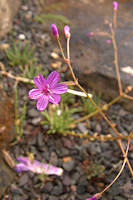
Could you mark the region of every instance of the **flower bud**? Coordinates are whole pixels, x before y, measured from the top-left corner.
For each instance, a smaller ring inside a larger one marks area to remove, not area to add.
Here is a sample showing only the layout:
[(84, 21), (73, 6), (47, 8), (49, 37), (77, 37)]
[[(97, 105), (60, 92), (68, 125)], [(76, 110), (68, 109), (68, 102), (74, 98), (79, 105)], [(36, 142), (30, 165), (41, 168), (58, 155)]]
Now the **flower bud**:
[(59, 35), (57, 26), (54, 24), (52, 24), (51, 27), (52, 32), (53, 36), (57, 37)]
[(118, 2), (116, 1), (113, 2), (113, 7), (116, 12), (118, 8)]
[(70, 31), (70, 26), (66, 25), (64, 28), (64, 32), (66, 37), (69, 38), (70, 38), (70, 34), (71, 36)]

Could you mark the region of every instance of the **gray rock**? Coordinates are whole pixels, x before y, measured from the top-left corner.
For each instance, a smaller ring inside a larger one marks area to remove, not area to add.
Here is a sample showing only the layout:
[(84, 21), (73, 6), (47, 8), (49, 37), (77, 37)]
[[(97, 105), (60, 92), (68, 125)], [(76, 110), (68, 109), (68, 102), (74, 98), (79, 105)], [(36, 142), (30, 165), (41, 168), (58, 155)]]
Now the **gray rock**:
[(33, 118), (35, 117), (39, 117), (40, 114), (39, 111), (38, 111), (34, 108), (32, 108), (28, 110), (28, 115)]
[(19, 180), (19, 186), (25, 186), (23, 185), (27, 184), (28, 180), (28, 174), (26, 173), (20, 177)]
[(58, 200), (59, 198), (55, 196), (49, 196), (49, 200)]
[(65, 162), (63, 162), (63, 166), (64, 170), (68, 171), (69, 172), (75, 168), (75, 163), (72, 159), (71, 161)]
[(22, 200), (22, 195), (14, 195), (13, 198), (15, 200)]
[(41, 117), (35, 117), (37, 118), (33, 118), (31, 121), (32, 124), (36, 126), (37, 125), (40, 123), (41, 119)]
[[(80, 83), (88, 89), (89, 88), (94, 91), (102, 94), (102, 98), (106, 99), (106, 101), (110, 101), (110, 100), (118, 95), (118, 84), (116, 79), (116, 75), (114, 63), (114, 50), (112, 44), (107, 44), (106, 41), (109, 38), (106, 34), (106, 32), (109, 32), (109, 26), (105, 22), (106, 19), (112, 23), (113, 12), (112, 1), (102, 1), (102, 7), (100, 1), (92, 1), (88, 0), (85, 6), (83, 0), (80, 6), (75, 3), (75, 12), (71, 9), (65, 13), (63, 12), (66, 16), (70, 16), (73, 12), (73, 17), (71, 18), (72, 24), (76, 27), (72, 30), (71, 49), (71, 57), (73, 65), (74, 70), (78, 79)], [(133, 83), (132, 72), (133, 74), (133, 61), (132, 57), (133, 47), (133, 39), (131, 36), (119, 49), (119, 62), (121, 79), (123, 84), (124, 89), (128, 85), (132, 85)], [(132, 7), (127, 0), (123, 5), (121, 1), (119, 4), (119, 16), (117, 25), (116, 40), (118, 45), (123, 38), (126, 38), (129, 33), (131, 33), (132, 27), (132, 20), (133, 16)], [(132, 101), (121, 99), (121, 103), (128, 109), (133, 111), (133, 105)], [(89, 30), (93, 32), (95, 36), (87, 36)], [(122, 22), (123, 26), (120, 26)], [(68, 74), (68, 78), (71, 76)], [(133, 95), (133, 92), (130, 94)], [(105, 33), (104, 35), (101, 34)]]
[(115, 196), (115, 200), (124, 200), (126, 199), (121, 196)]
[(58, 185), (55, 186), (51, 192), (52, 195), (54, 195), (58, 196), (62, 194), (63, 192), (63, 187), (62, 183), (59, 183), (58, 181)]
[(44, 192), (49, 193), (50, 193), (53, 188), (53, 186), (51, 182), (47, 182), (44, 187), (43, 190)]
[(91, 152), (96, 153), (101, 153), (101, 148), (99, 143), (95, 142), (96, 143), (91, 143), (89, 146)]
[(80, 132), (83, 133), (86, 131), (87, 131), (87, 129), (82, 123), (78, 123), (77, 126)]
[(56, 151), (58, 154), (58, 155), (62, 157), (65, 156), (69, 155), (69, 150), (63, 147), (61, 149), (57, 149)]
[(80, 194), (84, 194), (86, 191), (86, 186), (81, 184), (80, 183), (77, 187), (77, 193)]
[(51, 152), (49, 163), (51, 163), (53, 165), (58, 165), (58, 158), (56, 153), (55, 152)]
[(74, 172), (76, 173), (72, 174), (71, 179), (71, 185), (75, 185), (78, 181), (80, 177), (80, 174), (78, 172)]
[(20, 5), (21, 1), (22, 0), (0, 0), (0, 37), (2, 37), (11, 30), (14, 17), (16, 14)]
[(11, 186), (11, 190), (12, 194), (22, 195), (23, 194), (23, 190), (22, 189), (17, 187), (17, 185), (13, 184)]
[(71, 183), (70, 177), (66, 175), (65, 175), (63, 179), (63, 184), (67, 186), (69, 186)]
[(37, 143), (38, 147), (43, 147), (44, 145), (43, 137), (44, 137), (42, 133), (39, 132), (37, 135)]

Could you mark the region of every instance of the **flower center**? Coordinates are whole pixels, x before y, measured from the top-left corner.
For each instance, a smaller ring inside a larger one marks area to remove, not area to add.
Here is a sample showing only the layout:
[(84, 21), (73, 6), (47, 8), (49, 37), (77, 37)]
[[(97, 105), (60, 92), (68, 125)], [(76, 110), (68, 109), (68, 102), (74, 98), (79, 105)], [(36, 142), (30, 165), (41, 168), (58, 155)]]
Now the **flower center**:
[(50, 85), (46, 85), (45, 87), (44, 85), (43, 92), (46, 96), (47, 95), (51, 93), (49, 86)]

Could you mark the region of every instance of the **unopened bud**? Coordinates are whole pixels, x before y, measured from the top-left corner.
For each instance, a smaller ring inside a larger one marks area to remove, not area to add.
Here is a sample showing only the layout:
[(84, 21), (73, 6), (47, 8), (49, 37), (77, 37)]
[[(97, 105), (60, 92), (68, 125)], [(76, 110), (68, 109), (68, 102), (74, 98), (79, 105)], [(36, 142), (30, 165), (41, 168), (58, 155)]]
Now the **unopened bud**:
[(70, 26), (66, 25), (64, 28), (64, 32), (66, 37), (69, 38), (70, 38), (70, 34), (71, 36), (70, 31)]
[(116, 1), (113, 2), (113, 7), (116, 12), (118, 8), (118, 2)]
[(52, 34), (57, 37), (59, 35), (57, 26), (54, 24), (51, 25)]

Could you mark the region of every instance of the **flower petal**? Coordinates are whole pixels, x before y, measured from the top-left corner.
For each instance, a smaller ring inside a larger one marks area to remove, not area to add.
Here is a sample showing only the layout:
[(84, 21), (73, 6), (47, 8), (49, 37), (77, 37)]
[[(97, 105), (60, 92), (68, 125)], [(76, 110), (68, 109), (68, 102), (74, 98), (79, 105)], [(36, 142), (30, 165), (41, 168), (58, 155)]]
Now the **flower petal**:
[(52, 94), (49, 95), (48, 98), (49, 96), (49, 101), (54, 104), (58, 104), (60, 101), (60, 95), (52, 93)]
[(57, 83), (53, 89), (52, 87), (52, 92), (56, 94), (62, 94), (66, 92), (67, 92), (68, 88), (68, 86), (66, 84), (62, 83)]
[(38, 75), (34, 77), (34, 82), (35, 84), (38, 89), (43, 89), (46, 84), (47, 86), (47, 80), (45, 80), (42, 74), (38, 74)]
[(47, 79), (48, 83), (51, 88), (53, 88), (55, 84), (59, 81), (60, 77), (59, 73), (56, 72), (56, 71), (52, 71), (54, 72), (51, 72)]
[(15, 164), (15, 169), (17, 172), (28, 171), (29, 170), (28, 166), (24, 165), (26, 164), (20, 163), (16, 165)]
[(56, 167), (52, 165), (46, 164), (47, 163), (43, 164), (43, 166), (44, 174), (51, 175), (56, 175), (61, 176), (63, 173), (63, 169), (61, 168)]
[(29, 161), (28, 157), (20, 156), (16, 158), (17, 161), (27, 165), (29, 162)]
[(29, 95), (30, 99), (36, 99), (40, 98), (43, 94), (42, 94), (40, 89), (33, 89), (29, 91)]
[(48, 96), (43, 95), (43, 97), (42, 95), (38, 101), (37, 99), (37, 109), (40, 111), (42, 111), (47, 107), (48, 103)]
[(53, 24), (52, 23), (51, 28), (53, 35), (57, 37), (59, 35), (57, 26), (55, 25), (57, 24)]

